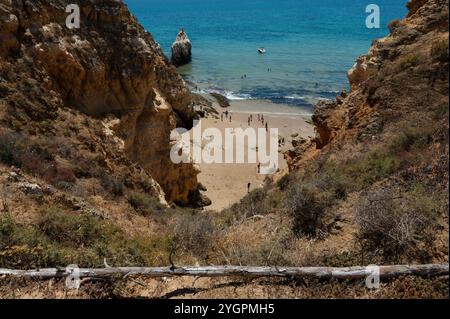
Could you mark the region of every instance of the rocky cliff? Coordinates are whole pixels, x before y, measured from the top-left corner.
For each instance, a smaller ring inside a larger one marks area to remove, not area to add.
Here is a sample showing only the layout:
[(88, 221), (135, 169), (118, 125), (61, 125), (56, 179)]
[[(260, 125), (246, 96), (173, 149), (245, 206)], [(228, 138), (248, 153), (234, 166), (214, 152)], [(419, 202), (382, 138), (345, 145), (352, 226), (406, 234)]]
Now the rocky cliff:
[[(102, 120), (108, 117), (108, 132), (119, 142), (114, 154), (123, 152), (128, 160), (141, 166), (163, 188), (167, 202), (174, 202), (185, 205), (195, 204), (200, 197), (197, 180), (198, 170), (191, 164), (177, 165), (172, 164), (169, 157), (170, 143), (170, 131), (177, 126), (189, 128), (192, 124), (195, 100), (150, 34), (143, 29), (121, 0), (82, 0), (78, 1), (60, 0), (44, 1), (0, 0), (0, 124), (26, 136), (36, 135), (35, 128), (44, 125), (56, 127), (61, 125), (60, 116), (62, 110), (69, 109), (80, 113), (85, 120)], [(65, 7), (70, 3), (79, 4), (81, 16), (80, 28), (69, 29), (65, 22), (68, 14)], [(103, 139), (94, 132), (86, 138), (94, 145)], [(55, 138), (50, 128), (47, 143)], [(41, 132), (40, 139), (45, 139)]]
[[(312, 148), (332, 150), (337, 145), (351, 141), (355, 144), (375, 142), (398, 130), (403, 126), (422, 127), (430, 126), (433, 121), (430, 117), (430, 110), (444, 114), (448, 103), (448, 0), (413, 0), (408, 2), (409, 13), (405, 19), (392, 21), (389, 25), (391, 32), (389, 36), (374, 41), (367, 55), (359, 57), (353, 67), (348, 73), (350, 93), (344, 91), (334, 100), (321, 101), (316, 105), (313, 120), (316, 127), (316, 137), (313, 141)], [(291, 158), (292, 168), (297, 167), (296, 163), (302, 156)], [(448, 127), (448, 122), (443, 115), (441, 119), (443, 128)]]
[[(339, 113), (338, 109), (346, 110), (342, 114), (345, 124), (337, 130), (330, 127), (332, 137), (352, 130), (357, 132), (357, 138), (361, 141), (370, 139), (392, 126), (396, 126), (400, 120), (415, 119), (408, 124), (418, 126), (426, 126), (429, 119), (417, 117), (418, 113), (428, 113), (430, 108), (438, 108), (447, 105), (448, 99), (448, 1), (442, 0), (431, 1), (421, 0), (410, 0), (407, 5), (409, 12), (405, 19), (392, 21), (389, 26), (391, 33), (387, 38), (375, 40), (367, 55), (360, 57), (348, 74), (351, 91), (348, 97), (336, 99), (335, 108), (335, 113)], [(320, 106), (315, 116), (321, 113)], [(324, 139), (328, 140), (326, 136), (320, 136)], [(329, 119), (334, 116), (330, 114)]]

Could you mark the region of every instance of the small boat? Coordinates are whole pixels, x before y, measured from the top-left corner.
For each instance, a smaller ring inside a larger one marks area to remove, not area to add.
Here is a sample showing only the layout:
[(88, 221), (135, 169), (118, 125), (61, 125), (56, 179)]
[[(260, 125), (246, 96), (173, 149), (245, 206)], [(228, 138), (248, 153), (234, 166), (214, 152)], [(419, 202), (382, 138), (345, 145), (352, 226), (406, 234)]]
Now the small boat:
[(258, 49), (259, 54), (265, 54), (266, 53), (266, 49), (261, 47), (261, 48)]

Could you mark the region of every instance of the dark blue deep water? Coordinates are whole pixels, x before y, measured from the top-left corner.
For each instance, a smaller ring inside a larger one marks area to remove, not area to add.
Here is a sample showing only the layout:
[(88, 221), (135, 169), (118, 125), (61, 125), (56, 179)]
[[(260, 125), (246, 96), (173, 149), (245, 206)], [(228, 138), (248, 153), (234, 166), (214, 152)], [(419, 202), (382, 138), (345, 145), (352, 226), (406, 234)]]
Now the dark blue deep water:
[[(378, 0), (374, 2), (358, 0), (125, 0), (131, 10), (145, 28), (150, 31), (163, 48), (166, 54), (170, 57), (170, 48), (180, 27), (184, 28), (193, 43), (193, 61), (190, 65), (182, 67), (178, 70), (187, 81), (197, 83), (199, 89), (220, 91), (232, 98), (242, 98), (269, 99), (275, 102), (302, 106), (309, 105), (321, 98), (331, 98), (339, 91), (348, 87), (346, 75), (357, 57), (367, 52), (372, 40), (388, 35), (387, 25), (391, 20), (404, 17), (407, 11), (405, 7), (406, 0)], [(376, 3), (381, 8), (381, 29), (366, 29), (365, 21), (367, 16), (366, 6), (371, 3)], [(257, 51), (258, 47), (265, 47), (268, 52), (264, 55), (259, 55)], [(245, 73), (247, 78), (240, 79)]]

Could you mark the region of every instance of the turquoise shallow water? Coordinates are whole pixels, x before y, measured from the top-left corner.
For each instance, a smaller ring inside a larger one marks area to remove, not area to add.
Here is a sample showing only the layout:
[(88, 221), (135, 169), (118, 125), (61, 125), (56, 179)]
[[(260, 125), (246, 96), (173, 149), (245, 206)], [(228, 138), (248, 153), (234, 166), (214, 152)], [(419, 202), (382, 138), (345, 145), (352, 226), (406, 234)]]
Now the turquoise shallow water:
[[(161, 45), (168, 56), (170, 56), (170, 48), (180, 27), (185, 29), (193, 44), (193, 62), (189, 65), (178, 69), (187, 81), (196, 83), (201, 90), (217, 91), (236, 99), (268, 99), (275, 102), (308, 107), (319, 99), (334, 97), (337, 92), (348, 87), (346, 73), (359, 55), (366, 53), (373, 39), (382, 37), (388, 34), (387, 25), (391, 20), (403, 17), (407, 12), (405, 6), (406, 0), (379, 0), (375, 2), (381, 8), (381, 29), (369, 29), (364, 25), (368, 14), (364, 11), (370, 2), (359, 0), (173, 0), (125, 0), (132, 12)], [(264, 55), (259, 55), (257, 51), (258, 47), (265, 47), (268, 52)], [(247, 78), (241, 79), (245, 73)]]

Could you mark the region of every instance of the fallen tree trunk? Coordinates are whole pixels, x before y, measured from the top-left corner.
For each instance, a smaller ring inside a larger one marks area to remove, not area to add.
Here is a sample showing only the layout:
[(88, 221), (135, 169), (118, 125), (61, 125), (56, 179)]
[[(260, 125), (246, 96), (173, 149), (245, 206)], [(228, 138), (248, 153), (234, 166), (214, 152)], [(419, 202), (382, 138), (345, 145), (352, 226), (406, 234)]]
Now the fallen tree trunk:
[[(70, 276), (76, 276), (79, 278), (103, 278), (115, 276), (123, 277), (134, 276), (157, 277), (189, 276), (200, 277), (228, 277), (233, 276), (256, 277), (294, 277), (301, 278), (305, 277), (316, 278), (358, 279), (373, 275), (373, 269), (369, 267), (350, 267), (342, 268), (320, 267), (254, 267), (232, 266), (201, 266), (199, 267), (111, 267), (93, 269), (87, 269), (83, 268), (75, 269), (71, 268), (63, 269), (54, 268), (50, 269), (24, 270), (0, 269), (0, 276), (8, 276), (22, 278), (39, 279), (60, 278)], [(449, 274), (449, 264), (429, 264), (427, 265), (403, 265), (379, 266), (379, 272), (380, 278), (390, 278), (404, 276), (440, 276)]]

